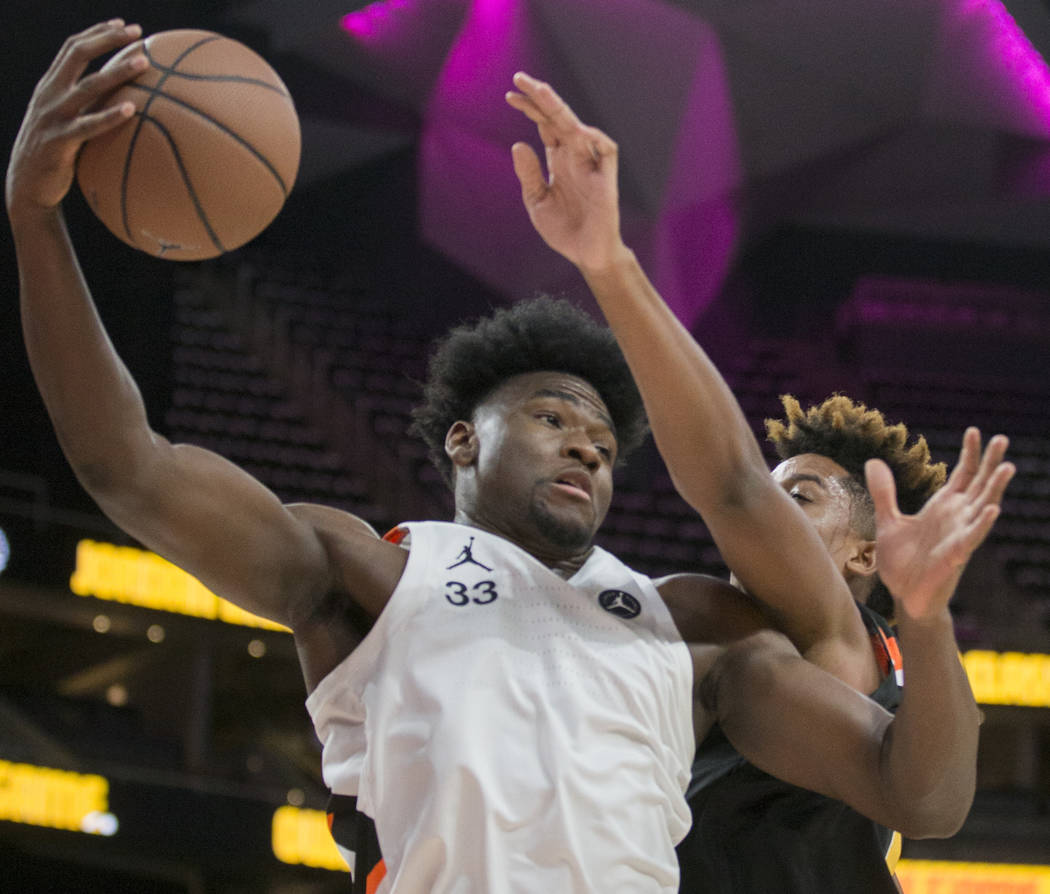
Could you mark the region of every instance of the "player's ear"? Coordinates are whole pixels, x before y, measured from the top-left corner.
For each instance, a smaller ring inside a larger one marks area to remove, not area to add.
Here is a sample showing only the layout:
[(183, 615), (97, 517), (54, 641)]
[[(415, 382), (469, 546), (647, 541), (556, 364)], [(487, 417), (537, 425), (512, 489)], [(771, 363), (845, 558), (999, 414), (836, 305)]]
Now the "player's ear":
[(854, 541), (852, 550), (845, 564), (847, 572), (858, 577), (872, 577), (878, 570), (876, 541), (857, 538)]
[(474, 424), (470, 422), (459, 420), (454, 423), (447, 432), (445, 442), (445, 451), (455, 467), (461, 468), (472, 465), (477, 456), (478, 448), (477, 434)]

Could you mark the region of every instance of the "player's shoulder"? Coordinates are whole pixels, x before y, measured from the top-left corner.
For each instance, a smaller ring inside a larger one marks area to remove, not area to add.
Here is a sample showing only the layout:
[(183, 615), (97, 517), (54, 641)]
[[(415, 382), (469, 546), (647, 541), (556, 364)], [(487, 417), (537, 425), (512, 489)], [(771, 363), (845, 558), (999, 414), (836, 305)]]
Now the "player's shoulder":
[(770, 626), (768, 618), (756, 601), (726, 580), (703, 574), (681, 573), (654, 580), (657, 589), (668, 608), (683, 639), (688, 643), (721, 643), (731, 641)]
[(326, 582), (318, 596), (327, 598), (332, 593), (347, 593), (373, 619), (381, 612), (401, 577), (407, 561), (407, 552), (399, 546), (382, 538), (371, 524), (350, 512), (321, 504), (296, 503), (287, 505), (287, 510), (312, 531), (322, 546), (327, 566), (325, 574)]
[(357, 515), (335, 507), (313, 503), (289, 503), (284, 507), (297, 519), (320, 533), (341, 534), (354, 537), (367, 537), (377, 540), (380, 536), (372, 525)]

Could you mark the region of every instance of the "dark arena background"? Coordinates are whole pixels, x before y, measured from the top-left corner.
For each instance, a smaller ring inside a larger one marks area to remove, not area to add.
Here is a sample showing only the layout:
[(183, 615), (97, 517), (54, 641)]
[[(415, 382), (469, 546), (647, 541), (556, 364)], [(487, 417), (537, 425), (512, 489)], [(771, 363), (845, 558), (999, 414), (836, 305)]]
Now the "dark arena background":
[[(976, 804), (953, 840), (905, 842), (901, 876), (906, 892), (1050, 892), (1050, 67), (1050, 7), (1045, 0), (744, 1), (693, 0), (312, 0), (294, 3), (158, 0), (102, 9), (97, 2), (8, 0), (2, 41), (2, 143), (10, 148), (33, 87), (68, 33), (118, 14), (151, 32), (180, 27), (212, 29), (245, 42), (271, 62), (292, 92), (303, 124), (300, 178), (279, 218), (249, 245), (214, 260), (181, 264), (155, 259), (121, 244), (96, 221), (74, 188), (66, 210), (83, 265), (113, 339), (144, 391), (154, 425), (167, 436), (217, 449), (290, 501), (320, 501), (358, 513), (381, 529), (405, 518), (448, 517), (450, 499), (406, 428), (431, 338), (456, 320), (543, 290), (590, 304), (576, 272), (542, 245), (527, 221), (510, 164), (510, 143), (533, 136), (502, 98), (518, 68), (551, 81), (582, 116), (619, 141), (625, 233), (672, 306), (722, 368), (758, 432), (784, 391), (812, 401), (841, 390), (924, 432), (938, 458), (952, 461), (965, 425), (1010, 435), (1017, 470), (996, 529), (969, 567), (953, 607), (964, 660), (984, 712)], [(82, 492), (60, 453), (29, 372), (19, 332), (14, 253), (5, 227), (0, 268), (0, 884), (2, 892), (135, 892), (139, 894), (319, 894), (349, 889), (324, 828), (319, 749), (303, 705), (305, 694), (290, 636), (235, 613), (117, 531)], [(677, 497), (651, 443), (619, 477), (617, 498), (599, 541), (644, 572), (725, 571), (703, 525)]]

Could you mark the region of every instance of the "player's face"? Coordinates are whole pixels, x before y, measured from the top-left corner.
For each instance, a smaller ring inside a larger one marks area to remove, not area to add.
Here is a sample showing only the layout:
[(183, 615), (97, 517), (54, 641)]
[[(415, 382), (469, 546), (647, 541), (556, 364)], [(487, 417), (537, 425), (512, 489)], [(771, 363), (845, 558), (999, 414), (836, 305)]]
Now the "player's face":
[(558, 372), (533, 372), (510, 378), (479, 406), (473, 419), (479, 446), (475, 466), (475, 522), (505, 533), (527, 548), (573, 553), (587, 548), (607, 513), (612, 494), (612, 471), (618, 449), (609, 412), (595, 389), (579, 377)]
[(839, 567), (843, 569), (859, 536), (855, 531), (852, 523), (853, 495), (844, 482), (849, 476), (847, 471), (834, 460), (820, 454), (800, 454), (781, 463), (772, 472), (774, 478), (789, 494), (814, 526)]

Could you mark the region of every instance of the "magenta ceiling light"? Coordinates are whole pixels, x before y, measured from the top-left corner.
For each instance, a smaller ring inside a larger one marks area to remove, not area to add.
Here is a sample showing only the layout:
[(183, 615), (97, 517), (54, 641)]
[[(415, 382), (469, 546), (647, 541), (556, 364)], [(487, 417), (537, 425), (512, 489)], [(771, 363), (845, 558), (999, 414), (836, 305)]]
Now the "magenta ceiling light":
[(395, 25), (395, 17), (397, 13), (405, 10), (409, 5), (408, 0), (379, 0), (343, 16), (340, 22), (342, 28), (352, 36), (364, 41), (380, 38), (386, 30)]

